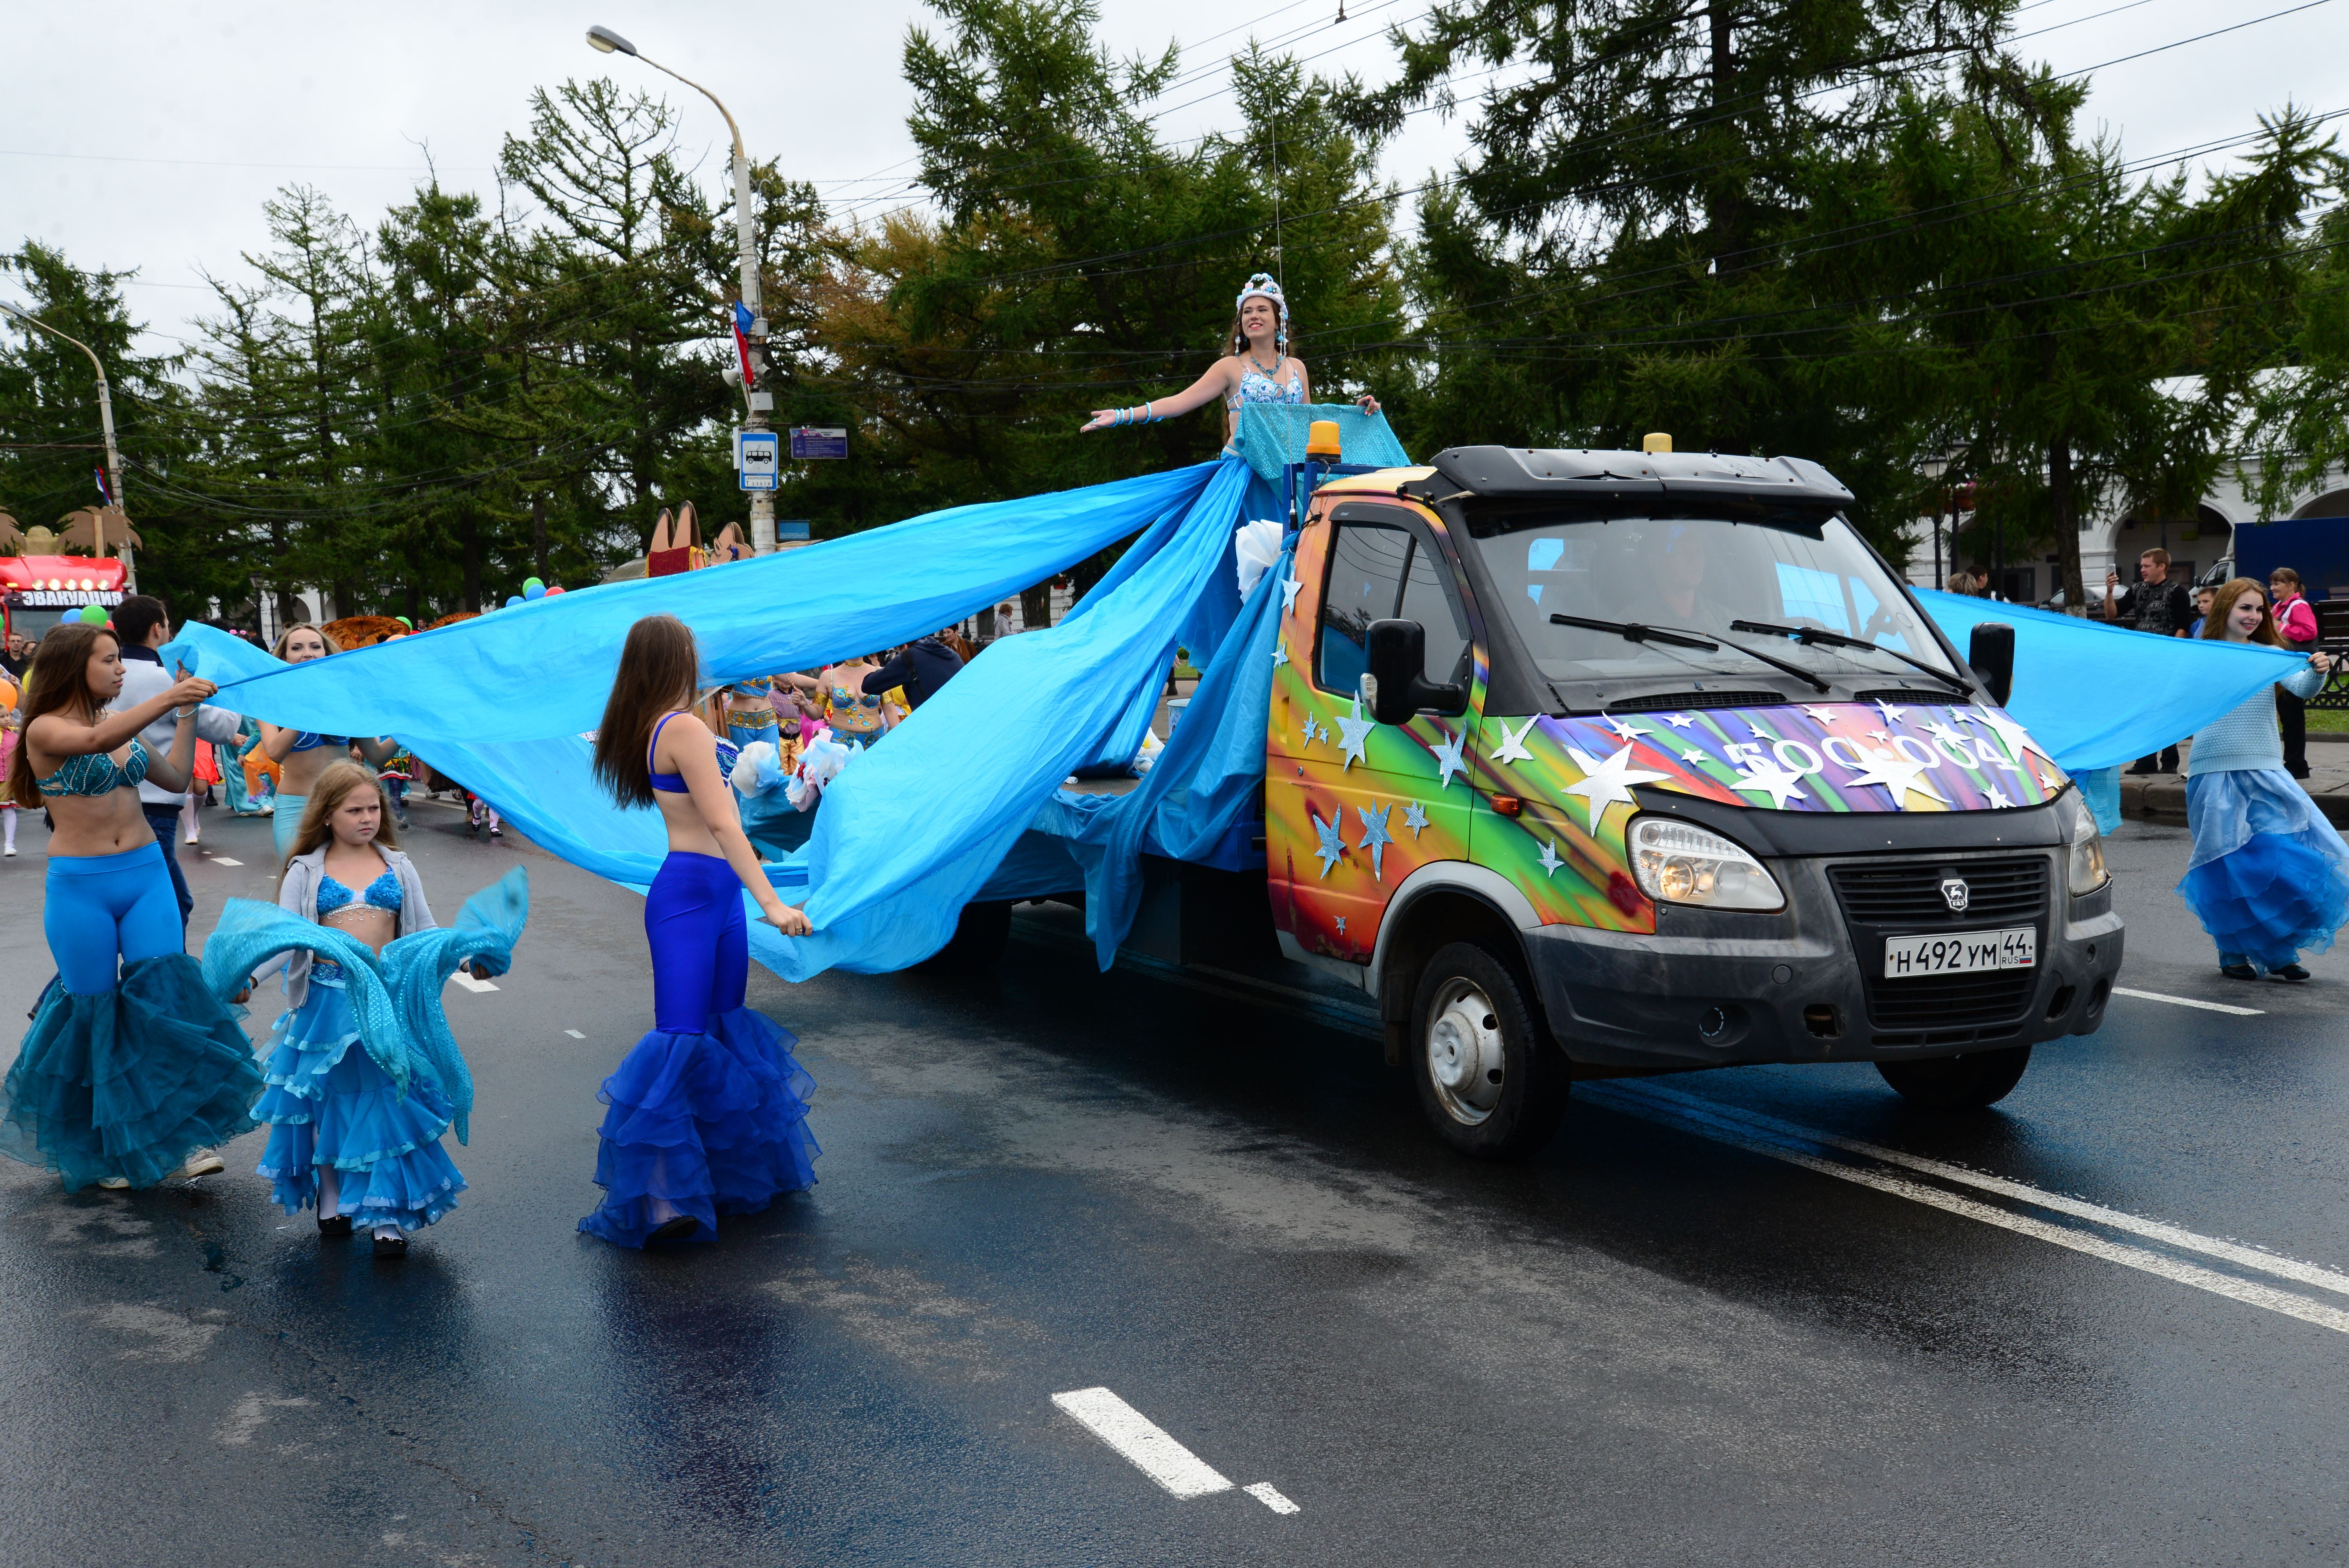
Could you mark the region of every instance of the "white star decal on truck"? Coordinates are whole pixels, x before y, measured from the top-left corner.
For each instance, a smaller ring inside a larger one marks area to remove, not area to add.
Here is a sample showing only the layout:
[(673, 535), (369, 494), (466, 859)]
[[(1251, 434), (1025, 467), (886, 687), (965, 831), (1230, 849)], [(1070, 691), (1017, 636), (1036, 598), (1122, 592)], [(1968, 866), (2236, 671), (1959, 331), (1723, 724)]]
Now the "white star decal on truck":
[(1633, 747), (1627, 744), (1602, 763), (1576, 748), (1568, 748), (1568, 758), (1586, 775), (1581, 780), (1566, 788), (1566, 794), (1581, 797), (1586, 801), (1588, 827), (1594, 833), (1608, 807), (1614, 803), (1633, 804), (1631, 786), (1670, 778), (1669, 774), (1634, 769), (1630, 766)]

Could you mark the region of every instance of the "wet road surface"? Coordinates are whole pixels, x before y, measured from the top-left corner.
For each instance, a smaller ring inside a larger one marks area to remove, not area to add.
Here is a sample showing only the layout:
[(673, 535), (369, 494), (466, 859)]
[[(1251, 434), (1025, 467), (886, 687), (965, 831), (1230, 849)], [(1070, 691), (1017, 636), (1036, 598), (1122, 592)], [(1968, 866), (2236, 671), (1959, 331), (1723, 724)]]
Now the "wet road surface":
[[(2349, 958), (2316, 958), (2311, 987), (2227, 983), (2170, 889), (2184, 868), (2184, 831), (2131, 823), (2108, 845), (2131, 934), (2127, 986), (2257, 1015), (2123, 995), (2098, 1037), (2048, 1046), (1998, 1110), (1951, 1122), (1909, 1113), (1869, 1068), (1766, 1068), (1580, 1087), (1564, 1131), (1536, 1161), (1491, 1168), (1450, 1156), (1349, 1013), (1236, 1003), (1237, 985), (1124, 969), (1096, 975), (1050, 921), (1030, 921), (988, 979), (831, 975), (796, 989), (754, 973), (752, 999), (796, 1032), (816, 1080), (821, 1186), (674, 1255), (624, 1253), (573, 1231), (593, 1201), (596, 1083), (651, 1020), (638, 902), (526, 847), (471, 842), (442, 806), (419, 806), (409, 844), (443, 914), (519, 858), (533, 877), (531, 930), (495, 992), (448, 994), (479, 1085), (463, 1206), (392, 1264), (268, 1204), (256, 1134), (228, 1149), (230, 1173), (136, 1195), (65, 1194), (38, 1171), (0, 1167), (2, 1563), (21, 1564), (1576, 1563), (2327, 1563), (2349, 1557), (2349, 1219), (2342, 1133), (2349, 1100)], [(36, 820), (1, 872), (0, 1001), (20, 1018), (50, 971), (36, 915), (44, 865)], [(196, 928), (269, 885), (266, 825), (207, 816)], [(1178, 1498), (1053, 1401), (1096, 1387), (1143, 1421), (1136, 1453), (1200, 1492)]]

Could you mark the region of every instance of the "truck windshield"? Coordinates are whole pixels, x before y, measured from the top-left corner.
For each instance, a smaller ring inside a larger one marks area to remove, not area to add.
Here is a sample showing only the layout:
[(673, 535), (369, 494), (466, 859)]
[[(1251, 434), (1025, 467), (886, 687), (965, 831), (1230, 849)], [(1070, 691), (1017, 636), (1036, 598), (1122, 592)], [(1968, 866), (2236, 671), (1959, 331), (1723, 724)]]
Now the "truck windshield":
[[(1564, 521), (1532, 516), (1492, 520), (1474, 531), (1483, 561), (1542, 677), (1554, 684), (1735, 674), (1768, 677), (1779, 672), (1725, 644), (1715, 650), (1630, 641), (1612, 632), (1555, 624), (1557, 614), (1726, 636), (1737, 621), (1837, 633), (1948, 669), (1951, 662), (1878, 560), (1840, 516), (1809, 513), (1744, 521), (1691, 516), (1581, 516)], [(1911, 666), (1868, 651), (1737, 631), (1734, 640), (1826, 676), (1899, 676), (1916, 673)]]

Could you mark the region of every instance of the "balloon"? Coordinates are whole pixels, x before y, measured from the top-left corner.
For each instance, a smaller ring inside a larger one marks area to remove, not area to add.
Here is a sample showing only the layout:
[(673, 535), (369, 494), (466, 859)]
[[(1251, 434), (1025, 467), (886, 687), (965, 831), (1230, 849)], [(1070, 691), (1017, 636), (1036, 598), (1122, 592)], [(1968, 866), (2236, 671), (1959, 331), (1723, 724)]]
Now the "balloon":
[(109, 624), (110, 618), (107, 610), (101, 606), (90, 605), (83, 608), (79, 613), (78, 617), (83, 624), (94, 626), (104, 626)]
[(564, 593), (564, 589), (560, 585), (551, 585), (544, 591), (549, 594), (559, 594)]
[(526, 600), (535, 600), (543, 597), (546, 591), (545, 587), (538, 579), (533, 578), (525, 585), (523, 596)]
[(412, 621), (403, 615), (395, 617), (404, 626), (412, 631), (414, 629)]
[(510, 595), (505, 602), (505, 607), (518, 607), (525, 602), (521, 595)]

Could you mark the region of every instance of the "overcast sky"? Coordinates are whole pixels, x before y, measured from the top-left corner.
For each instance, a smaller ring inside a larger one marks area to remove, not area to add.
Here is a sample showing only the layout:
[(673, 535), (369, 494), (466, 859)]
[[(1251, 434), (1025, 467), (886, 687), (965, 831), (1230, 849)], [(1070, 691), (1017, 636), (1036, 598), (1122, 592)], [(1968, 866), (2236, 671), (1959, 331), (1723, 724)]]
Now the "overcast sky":
[[(885, 206), (910, 169), (900, 50), (907, 29), (931, 15), (917, 0), (744, 8), (683, 0), (600, 0), (591, 8), (529, 0), (365, 6), (243, 1), (211, 6), (119, 0), (103, 6), (6, 0), (7, 110), (0, 139), (0, 248), (30, 237), (62, 248), (77, 265), (138, 271), (131, 304), (167, 351), (206, 307), (201, 274), (242, 276), (239, 253), (266, 244), (262, 202), (282, 184), (307, 181), (367, 225), (419, 179), (428, 146), (445, 183), (490, 190), (501, 137), (523, 129), (532, 88), (599, 72), (668, 93), (684, 110), (685, 146), (714, 191), (724, 175), (725, 127), (707, 103), (635, 61), (590, 52), (584, 29), (599, 21), (727, 100), (756, 157), (778, 156), (786, 172), (816, 181), (831, 201)], [(2023, 47), (2064, 73), (2098, 65), (2087, 123), (2119, 138), (2130, 157), (2148, 157), (2240, 134), (2288, 100), (2323, 111), (2349, 108), (2349, 0), (2035, 0), (2016, 16)], [(1382, 25), (1421, 15), (1427, 0), (1352, 0), (1337, 24), (1338, 0), (1193, 0), (1182, 6), (1104, 0), (1103, 35), (1122, 53), (1183, 42), (1189, 82), (1166, 97), (1165, 134), (1181, 139), (1237, 124), (1224, 59), (1251, 34), (1312, 60), (1310, 69), (1383, 79), (1393, 67)], [(1423, 114), (1386, 156), (1386, 171), (1408, 185), (1450, 161), (1461, 144), (1460, 127)], [(2178, 47), (2159, 46), (2247, 21), (2256, 24)]]

